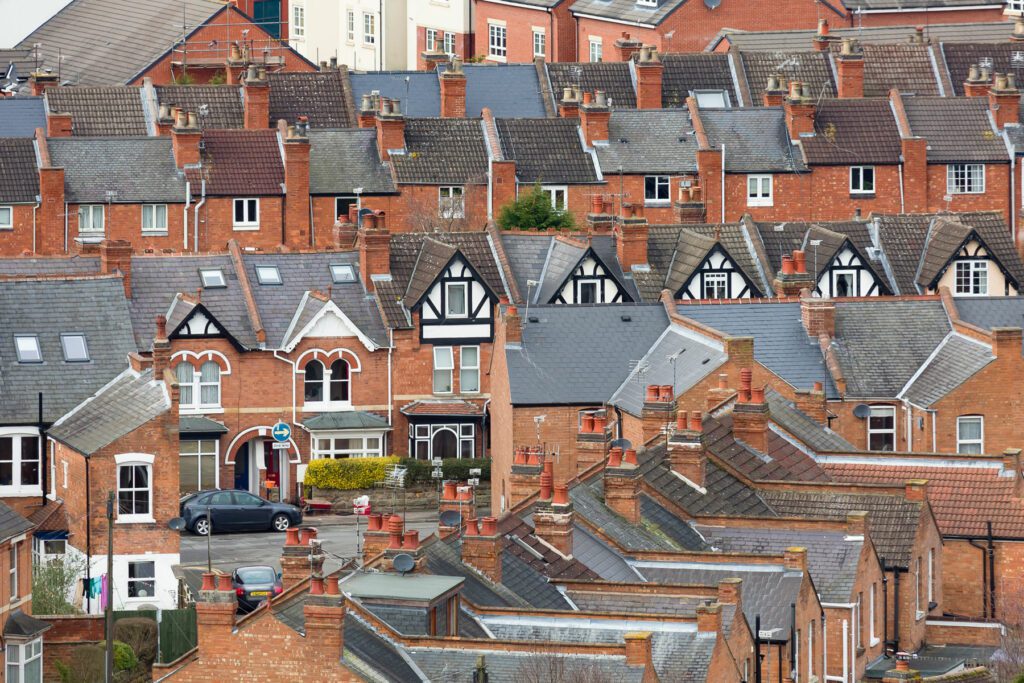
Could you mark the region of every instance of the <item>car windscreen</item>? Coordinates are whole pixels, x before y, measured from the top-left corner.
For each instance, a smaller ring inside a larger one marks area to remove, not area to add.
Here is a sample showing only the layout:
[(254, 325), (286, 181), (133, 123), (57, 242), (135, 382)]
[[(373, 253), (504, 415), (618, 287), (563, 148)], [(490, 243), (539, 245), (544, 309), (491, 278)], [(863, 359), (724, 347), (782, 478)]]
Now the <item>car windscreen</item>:
[(276, 578), (276, 573), (270, 567), (250, 567), (237, 570), (238, 577), (243, 584), (271, 584), (275, 582)]

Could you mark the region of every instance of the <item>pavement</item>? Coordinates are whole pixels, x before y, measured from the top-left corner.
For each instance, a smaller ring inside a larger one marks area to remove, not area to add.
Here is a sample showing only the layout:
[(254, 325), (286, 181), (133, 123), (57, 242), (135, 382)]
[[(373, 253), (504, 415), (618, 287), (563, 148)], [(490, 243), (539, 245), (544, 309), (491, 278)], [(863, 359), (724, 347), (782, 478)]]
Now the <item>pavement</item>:
[[(214, 534), (209, 540), (209, 556), (214, 568), (229, 572), (240, 566), (256, 564), (272, 566), (280, 571), (279, 561), (286, 534), (278, 532), (246, 532), (248, 533)], [(366, 528), (366, 519), (350, 515), (305, 516), (302, 527), (316, 527), (326, 556), (324, 572), (332, 572), (357, 554), (357, 519), (363, 532)], [(195, 594), (201, 584), (201, 573), (207, 570), (208, 547), (207, 538), (194, 535), (188, 532), (181, 532), (180, 563), (175, 572), (183, 576)], [(437, 531), (437, 511), (409, 511), (406, 516), (406, 529), (419, 531), (422, 538)]]

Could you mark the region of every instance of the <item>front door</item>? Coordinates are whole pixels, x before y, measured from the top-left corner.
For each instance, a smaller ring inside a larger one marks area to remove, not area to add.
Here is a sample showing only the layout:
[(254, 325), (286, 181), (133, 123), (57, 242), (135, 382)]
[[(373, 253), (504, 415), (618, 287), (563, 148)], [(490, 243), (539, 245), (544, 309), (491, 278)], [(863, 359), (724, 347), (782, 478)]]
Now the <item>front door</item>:
[[(263, 443), (264, 460), (266, 468), (267, 496), (273, 500), (281, 500), (281, 490), (282, 481), (280, 463), (279, 451), (273, 448), (273, 442), (267, 441)], [(269, 491), (271, 488), (276, 489), (277, 493), (272, 495)]]
[(235, 458), (235, 467), (234, 488), (240, 490), (249, 490), (250, 486), (250, 448), (248, 443), (244, 443), (239, 449)]
[(432, 447), (432, 458), (458, 458), (458, 439), (453, 431), (449, 429), (441, 429), (436, 432), (433, 438)]

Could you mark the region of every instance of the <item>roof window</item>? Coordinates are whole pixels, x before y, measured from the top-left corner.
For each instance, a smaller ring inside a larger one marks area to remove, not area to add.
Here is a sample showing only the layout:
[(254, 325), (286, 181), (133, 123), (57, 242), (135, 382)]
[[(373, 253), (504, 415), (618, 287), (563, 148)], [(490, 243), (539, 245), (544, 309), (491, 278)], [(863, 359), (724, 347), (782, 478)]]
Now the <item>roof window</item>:
[(61, 334), (61, 342), (65, 362), (86, 362), (90, 360), (86, 339), (83, 334), (73, 333)]
[(199, 270), (203, 288), (222, 288), (226, 287), (226, 281), (222, 270), (218, 268), (209, 268)]
[(42, 360), (38, 337), (35, 335), (15, 335), (15, 343), (18, 361), (20, 363), (41, 363)]
[(278, 267), (274, 265), (261, 265), (256, 267), (256, 271), (257, 279), (260, 285), (282, 285), (283, 281)]
[(349, 264), (331, 264), (330, 269), (333, 283), (338, 283), (355, 282), (355, 271), (353, 266)]

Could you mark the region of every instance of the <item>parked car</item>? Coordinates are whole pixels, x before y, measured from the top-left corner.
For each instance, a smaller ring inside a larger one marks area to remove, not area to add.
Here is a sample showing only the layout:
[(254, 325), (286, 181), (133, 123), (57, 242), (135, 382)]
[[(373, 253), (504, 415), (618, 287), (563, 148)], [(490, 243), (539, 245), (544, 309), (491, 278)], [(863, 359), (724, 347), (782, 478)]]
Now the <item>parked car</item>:
[(180, 500), (180, 513), (185, 522), (185, 528), (197, 535), (204, 536), (210, 533), (211, 525), (214, 533), (233, 531), (258, 531), (273, 530), (282, 532), (302, 522), (302, 513), (298, 507), (284, 503), (277, 503), (261, 498), (246, 491), (234, 490), (215, 490), (195, 493)]
[(250, 612), (258, 607), (260, 603), (268, 599), (271, 595), (276, 596), (283, 592), (283, 587), (280, 575), (271, 566), (247, 566), (236, 568), (232, 574), (232, 584), (236, 593), (239, 612), (246, 613)]

